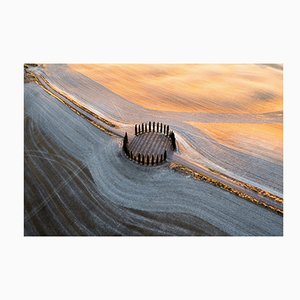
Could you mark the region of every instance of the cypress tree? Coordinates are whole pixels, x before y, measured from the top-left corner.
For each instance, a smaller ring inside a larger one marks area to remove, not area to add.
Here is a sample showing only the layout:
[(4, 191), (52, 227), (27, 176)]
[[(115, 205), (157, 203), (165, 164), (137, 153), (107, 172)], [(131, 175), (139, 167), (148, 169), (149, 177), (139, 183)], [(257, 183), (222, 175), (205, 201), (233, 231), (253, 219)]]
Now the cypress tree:
[(151, 132), (151, 121), (149, 121), (149, 132)]
[(140, 134), (141, 130), (140, 125), (138, 127), (138, 134)]
[(137, 135), (137, 124), (135, 124), (135, 135)]
[(155, 132), (155, 122), (153, 122), (153, 132)]
[(165, 135), (166, 131), (166, 125), (164, 123), (164, 128), (163, 132)]
[(144, 158), (144, 154), (142, 154), (142, 162), (143, 166), (145, 162)]
[(124, 136), (123, 143), (123, 149), (126, 155), (128, 156), (129, 152), (128, 151), (128, 146), (125, 140), (125, 138)]
[(130, 153), (130, 158), (133, 159), (133, 155), (131, 150)]
[(138, 153), (138, 162), (140, 165), (140, 157), (141, 159), (140, 153)]
[(144, 123), (142, 123), (142, 133), (144, 133)]
[(167, 137), (169, 134), (169, 125), (167, 125)]
[(152, 153), (152, 157), (151, 161), (152, 167), (154, 164), (154, 155)]
[(176, 150), (176, 144), (175, 135), (173, 131), (170, 133), (170, 135), (173, 148), (173, 150)]
[(174, 132), (173, 133), (173, 138), (174, 146), (174, 150), (176, 150), (176, 138)]
[(158, 153), (156, 159), (156, 164), (159, 164), (159, 158)]
[(164, 154), (164, 161), (166, 161), (167, 157), (167, 151), (165, 149)]
[(145, 131), (147, 134), (147, 123), (145, 123)]
[(149, 165), (149, 155), (147, 153), (147, 165)]
[(126, 146), (125, 136), (123, 139), (123, 148), (125, 152)]
[(126, 131), (125, 134), (124, 140), (127, 145), (128, 142), (128, 136)]
[(160, 159), (161, 164), (163, 161), (163, 154), (161, 154)]
[(160, 133), (162, 133), (163, 125), (164, 124), (160, 123)]

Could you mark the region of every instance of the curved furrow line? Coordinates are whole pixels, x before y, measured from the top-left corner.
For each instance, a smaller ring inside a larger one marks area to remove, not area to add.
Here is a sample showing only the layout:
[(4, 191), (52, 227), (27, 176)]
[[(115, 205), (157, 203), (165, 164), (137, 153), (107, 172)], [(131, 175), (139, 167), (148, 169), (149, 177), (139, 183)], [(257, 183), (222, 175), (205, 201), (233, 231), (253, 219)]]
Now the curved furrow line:
[[(196, 209), (199, 200), (192, 200), (201, 191), (201, 186), (195, 186), (187, 188), (187, 182), (179, 178), (171, 184), (170, 173), (167, 177), (160, 174), (156, 174), (156, 176), (152, 176), (150, 171), (148, 177), (144, 176), (149, 172), (141, 172), (145, 175), (140, 174), (137, 170), (141, 170), (140, 166), (136, 166), (132, 164), (132, 168), (138, 168), (133, 172), (137, 172), (136, 176), (132, 177), (132, 173), (122, 174), (118, 165), (122, 162), (110, 158), (111, 149), (106, 152), (105, 162), (113, 168), (105, 175), (92, 169), (91, 171), (96, 183), (101, 189), (102, 193), (108, 198), (117, 200), (116, 204), (120, 204), (124, 206), (135, 207), (143, 210), (158, 211), (180, 212), (181, 213), (186, 212), (201, 218), (205, 217), (204, 213), (210, 215), (209, 219), (217, 215), (233, 225), (236, 216), (228, 215), (217, 207), (212, 210), (211, 203), (201, 200), (201, 209)], [(245, 203), (239, 203), (235, 209), (243, 211), (244, 207), (248, 207)], [(183, 202), (174, 201), (174, 192), (178, 197), (181, 193)], [(201, 193), (205, 198), (210, 199), (209, 193), (206, 189)], [(280, 216), (274, 217), (268, 214), (268, 218), (274, 222), (273, 218), (278, 220), (280, 225)], [(226, 209), (230, 209), (233, 204), (228, 201)], [(248, 231), (247, 226), (241, 225), (244, 231)], [(240, 224), (244, 224), (244, 220), (240, 220)], [(128, 170), (129, 165), (122, 169)], [(170, 178), (164, 182), (163, 178)], [(104, 164), (101, 158), (100, 164)], [(223, 198), (225, 195), (220, 192)], [(176, 191), (173, 190), (176, 185)], [(226, 225), (224, 222), (221, 226)], [(234, 230), (234, 234), (238, 233)], [(184, 193), (179, 191), (184, 190)], [(146, 180), (141, 181), (142, 178)], [(156, 188), (154, 191), (152, 187)], [(215, 192), (213, 191), (212, 197)], [(148, 168), (146, 166), (144, 170)], [(267, 227), (265, 230), (268, 231)]]

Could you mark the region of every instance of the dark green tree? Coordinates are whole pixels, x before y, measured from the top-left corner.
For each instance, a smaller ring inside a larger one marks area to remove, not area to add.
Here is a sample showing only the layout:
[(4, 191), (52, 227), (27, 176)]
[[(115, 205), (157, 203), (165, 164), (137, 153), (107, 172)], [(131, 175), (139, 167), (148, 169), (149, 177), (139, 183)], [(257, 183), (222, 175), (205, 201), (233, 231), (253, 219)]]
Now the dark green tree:
[(164, 154), (164, 161), (166, 161), (167, 157), (167, 151), (165, 149)]
[(176, 142), (175, 135), (173, 131), (171, 131), (170, 136), (172, 145), (174, 152), (176, 149)]
[(135, 124), (135, 135), (137, 135), (137, 124)]
[(169, 133), (169, 125), (167, 125), (167, 134), (166, 134), (168, 137)]
[(124, 138), (123, 139), (123, 149), (127, 156), (128, 154), (128, 136), (126, 131)]
[(150, 161), (149, 156), (149, 155), (147, 153), (147, 165), (149, 165), (149, 159)]
[(123, 140), (123, 149), (126, 154), (127, 154), (127, 143), (125, 141), (125, 137)]
[(125, 151), (127, 144), (124, 136), (123, 141), (123, 147), (124, 151)]
[(152, 167), (154, 164), (154, 155), (152, 153), (152, 157), (151, 161)]
[(149, 121), (149, 132), (151, 132), (151, 121)]

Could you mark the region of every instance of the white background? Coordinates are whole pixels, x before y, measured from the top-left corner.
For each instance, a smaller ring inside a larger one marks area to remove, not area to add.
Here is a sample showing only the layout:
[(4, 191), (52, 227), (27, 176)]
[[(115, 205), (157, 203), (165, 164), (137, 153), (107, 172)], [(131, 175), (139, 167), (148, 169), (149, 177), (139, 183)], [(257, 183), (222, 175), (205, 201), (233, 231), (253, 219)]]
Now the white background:
[[(299, 10), (296, 1), (162, 1), (27, 1), (1, 1), (0, 15), (1, 45), (1, 191), (0, 299), (9, 299), (299, 299), (299, 244), (299, 194), (298, 190), (299, 180), (299, 104)], [(127, 238), (23, 237), (23, 65), (25, 63), (136, 63), (284, 63), (284, 137), (285, 141), (284, 162), (284, 196), (285, 202), (284, 237), (253, 238), (241, 237), (223, 238), (211, 237)]]

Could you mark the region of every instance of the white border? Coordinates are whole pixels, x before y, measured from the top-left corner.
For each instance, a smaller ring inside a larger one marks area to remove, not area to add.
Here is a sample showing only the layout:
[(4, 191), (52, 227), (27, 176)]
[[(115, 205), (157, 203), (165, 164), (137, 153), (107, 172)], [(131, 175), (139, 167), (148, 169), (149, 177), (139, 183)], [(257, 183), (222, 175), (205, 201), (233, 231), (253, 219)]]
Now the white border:
[[(299, 234), (299, 193), (297, 189), (299, 172), (299, 148), (297, 144), (299, 123), (299, 47), (296, 43), (298, 35), (299, 22), (297, 1), (90, 1), (57, 1), (45, 2), (29, 1), (8, 1), (1, 7), (1, 67), (2, 104), (1, 125), (1, 160), (3, 168), (1, 174), (1, 279), (2, 287), (0, 293), (2, 299), (91, 299), (103, 297), (107, 299), (191, 299), (202, 297), (206, 299), (280, 299), (300, 296), (292, 269), (299, 270), (299, 249), (296, 245)], [(284, 159), (285, 237), (279, 238), (23, 238), (23, 66), (24, 62), (53, 63), (176, 63), (284, 63), (284, 130), (285, 144)]]

